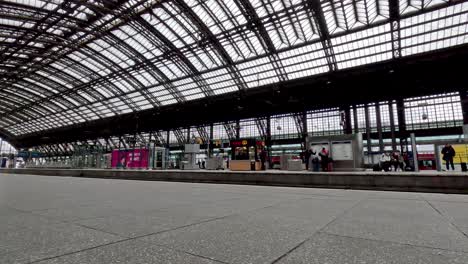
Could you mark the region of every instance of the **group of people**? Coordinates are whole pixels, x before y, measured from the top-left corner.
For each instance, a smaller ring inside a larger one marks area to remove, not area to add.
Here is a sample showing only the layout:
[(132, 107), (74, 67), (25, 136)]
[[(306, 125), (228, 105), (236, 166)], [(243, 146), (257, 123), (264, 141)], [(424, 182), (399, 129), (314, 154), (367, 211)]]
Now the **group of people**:
[(381, 156), (380, 159), (380, 163), (379, 165), (381, 170), (388, 171), (390, 171), (393, 166), (393, 171), (398, 171), (399, 168), (402, 171), (404, 171), (405, 165), (404, 159), (402, 155), (397, 151), (396, 151), (392, 153), (388, 152), (384, 152)]
[(306, 166), (306, 170), (309, 170), (309, 168), (314, 171), (319, 171), (321, 166), (322, 171), (329, 171), (329, 164), (332, 160), (329, 156), (329, 151), (325, 148), (321, 148), (323, 149), (319, 152), (312, 148), (310, 148), (303, 153), (303, 162), (304, 162)]
[[(385, 152), (381, 155), (380, 160), (378, 166), (378, 170), (390, 171), (393, 166), (393, 171), (397, 171), (399, 169), (404, 172), (405, 168), (405, 161), (402, 155), (398, 151), (392, 152), (394, 153), (389, 152)], [(454, 163), (453, 160), (456, 154), (455, 150), (450, 144), (446, 144), (441, 152), (442, 158), (445, 162), (447, 172), (450, 168), (455, 171)]]

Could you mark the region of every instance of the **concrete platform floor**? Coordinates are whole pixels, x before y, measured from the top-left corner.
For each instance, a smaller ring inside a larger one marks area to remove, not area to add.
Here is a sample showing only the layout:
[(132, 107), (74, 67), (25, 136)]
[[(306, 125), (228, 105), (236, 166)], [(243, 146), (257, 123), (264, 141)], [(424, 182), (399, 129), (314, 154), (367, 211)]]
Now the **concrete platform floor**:
[(462, 195), (300, 188), (166, 182), (157, 182), (0, 174), (0, 263), (78, 264), (145, 263), (315, 263), (319, 264), (348, 263), (400, 263), (404, 264), (455, 263), (468, 264), (468, 196)]

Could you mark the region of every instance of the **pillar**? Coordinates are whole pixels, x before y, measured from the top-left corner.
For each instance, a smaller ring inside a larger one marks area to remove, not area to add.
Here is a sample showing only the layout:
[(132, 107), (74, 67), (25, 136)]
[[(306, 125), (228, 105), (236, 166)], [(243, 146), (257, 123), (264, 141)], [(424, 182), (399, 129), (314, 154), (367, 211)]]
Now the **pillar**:
[(463, 129), (464, 141), (467, 142), (468, 142), (468, 100), (467, 91), (465, 90), (460, 90), (459, 93), (462, 111), (463, 123)]
[(463, 91), (459, 91), (460, 98), (462, 110), (463, 120), (463, 124), (466, 125), (468, 124), (468, 99), (467, 92), (462, 90)]
[(371, 157), (372, 146), (371, 141), (371, 134), (370, 121), (370, 117), (369, 113), (368, 104), (366, 104), (365, 107), (365, 115), (366, 133), (367, 143), (368, 155), (368, 159), (372, 158)]
[(382, 152), (384, 151), (384, 146), (382, 132), (382, 126), (381, 117), (380, 106), (379, 102), (377, 102), (375, 103), (376, 115), (376, 122), (378, 135), (379, 145), (379, 151)]
[(395, 122), (393, 110), (393, 103), (391, 100), (388, 104), (389, 113), (390, 125), (391, 142), (393, 151), (396, 151), (397, 147), (396, 146), (395, 129)]
[(358, 117), (357, 112), (357, 108), (355, 104), (353, 107), (354, 126), (354, 133), (359, 133)]
[(307, 148), (307, 138), (308, 134), (307, 119), (307, 111), (304, 111), (302, 114), (302, 139), (304, 146), (305, 151)]
[[(349, 105), (345, 106), (340, 108), (340, 115), (341, 115), (341, 111), (344, 111), (344, 119), (343, 130), (345, 134), (352, 134), (353, 130), (352, 132), (351, 115), (351, 110)], [(339, 117), (342, 118), (341, 116)]]
[(400, 142), (401, 151), (403, 152), (405, 148), (406, 150), (407, 148), (407, 140), (408, 136), (406, 126), (405, 113), (404, 104), (404, 100), (402, 99), (397, 99), (396, 101), (398, 122)]
[(167, 130), (166, 133), (166, 146), (169, 150), (170, 142), (170, 130)]

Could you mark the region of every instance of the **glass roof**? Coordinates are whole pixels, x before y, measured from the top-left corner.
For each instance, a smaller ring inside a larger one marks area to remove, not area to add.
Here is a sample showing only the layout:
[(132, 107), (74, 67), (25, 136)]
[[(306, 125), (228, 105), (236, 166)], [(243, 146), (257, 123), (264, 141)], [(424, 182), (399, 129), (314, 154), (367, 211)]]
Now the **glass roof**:
[(252, 89), (262, 86), (388, 60), (468, 43), (468, 2), (443, 0), (222, 0), (147, 0), (109, 1), (5, 0), (0, 5), (0, 128), (17, 136), (127, 113), (135, 112), (246, 89)]

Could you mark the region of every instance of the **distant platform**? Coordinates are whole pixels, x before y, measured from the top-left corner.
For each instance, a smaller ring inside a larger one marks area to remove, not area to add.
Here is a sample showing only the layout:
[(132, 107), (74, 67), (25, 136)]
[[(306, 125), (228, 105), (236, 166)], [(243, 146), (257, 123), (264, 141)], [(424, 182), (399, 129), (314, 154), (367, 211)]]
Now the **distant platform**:
[(468, 193), (468, 173), (456, 172), (373, 172), (369, 171), (351, 172), (324, 172), (290, 171), (269, 170), (265, 171), (240, 171), (218, 170), (214, 171), (206, 170), (139, 170), (105, 169), (0, 169), (0, 173), (23, 174), (71, 177), (106, 178), (132, 180), (163, 181), (195, 182), (233, 184), (263, 185), (272, 186), (288, 186), (355, 189), (378, 190), (407, 191), (451, 193)]

